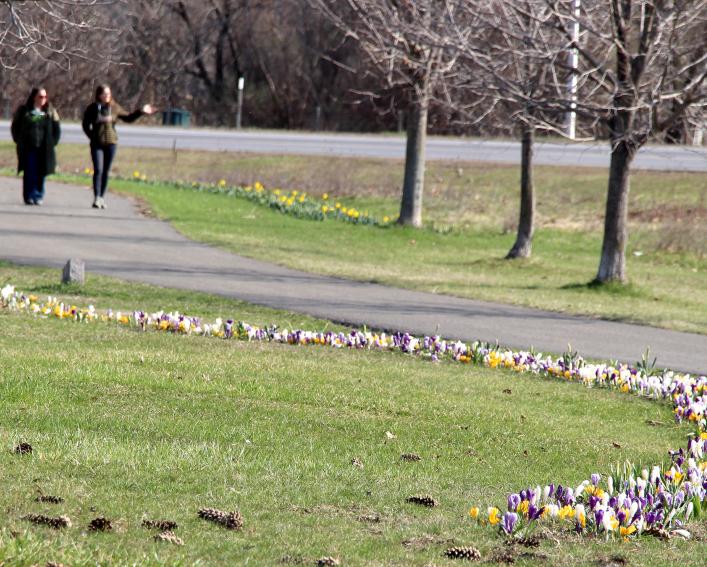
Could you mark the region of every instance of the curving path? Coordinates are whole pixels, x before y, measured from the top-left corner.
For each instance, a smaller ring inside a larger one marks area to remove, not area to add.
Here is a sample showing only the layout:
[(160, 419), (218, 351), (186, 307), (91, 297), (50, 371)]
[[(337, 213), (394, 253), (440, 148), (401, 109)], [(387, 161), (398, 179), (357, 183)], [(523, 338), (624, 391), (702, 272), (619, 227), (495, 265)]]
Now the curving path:
[[(46, 200), (42, 207), (27, 207), (21, 203), (20, 179), (0, 178), (0, 258), (20, 264), (60, 267), (72, 256), (85, 260), (88, 271), (158, 285), (214, 293), (276, 308), (305, 313), (330, 320), (390, 330), (406, 330), (417, 333), (438, 333), (449, 338), (497, 340), (508, 346), (558, 352), (564, 351), (569, 343), (584, 356), (635, 362), (649, 345), (660, 365), (678, 370), (707, 373), (707, 336), (590, 319), (512, 306), (412, 291), (310, 274), (247, 258), (189, 240), (165, 222), (141, 216), (133, 201), (110, 194), (108, 211), (90, 209), (92, 196), (88, 188), (48, 183)], [(169, 310), (179, 307), (164, 305)]]

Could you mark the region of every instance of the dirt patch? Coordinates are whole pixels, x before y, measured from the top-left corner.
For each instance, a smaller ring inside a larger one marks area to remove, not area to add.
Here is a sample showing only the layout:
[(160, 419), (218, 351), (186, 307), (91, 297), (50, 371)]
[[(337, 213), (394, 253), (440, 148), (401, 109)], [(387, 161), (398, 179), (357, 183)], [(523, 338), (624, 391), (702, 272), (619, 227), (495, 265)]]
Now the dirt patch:
[(628, 216), (630, 221), (649, 223), (682, 222), (684, 221), (695, 222), (707, 220), (707, 207), (701, 206), (696, 206), (692, 207), (666, 204), (662, 206), (645, 209), (637, 209), (628, 211)]

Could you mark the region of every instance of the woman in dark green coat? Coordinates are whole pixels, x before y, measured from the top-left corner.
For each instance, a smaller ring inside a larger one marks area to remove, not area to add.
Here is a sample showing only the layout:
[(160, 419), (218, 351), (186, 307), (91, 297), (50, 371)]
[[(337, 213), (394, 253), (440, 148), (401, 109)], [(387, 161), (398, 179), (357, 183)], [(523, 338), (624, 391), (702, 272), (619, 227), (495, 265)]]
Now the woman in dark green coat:
[(26, 205), (41, 205), (45, 194), (45, 177), (55, 172), (56, 164), (55, 147), (59, 141), (61, 133), (59, 117), (56, 111), (49, 103), (46, 89), (37, 87), (32, 90), (25, 104), (19, 107), (15, 113), (12, 121), (11, 130), (13, 139), (16, 145), (18, 161), (18, 172), (24, 172), (23, 179), (23, 197)]

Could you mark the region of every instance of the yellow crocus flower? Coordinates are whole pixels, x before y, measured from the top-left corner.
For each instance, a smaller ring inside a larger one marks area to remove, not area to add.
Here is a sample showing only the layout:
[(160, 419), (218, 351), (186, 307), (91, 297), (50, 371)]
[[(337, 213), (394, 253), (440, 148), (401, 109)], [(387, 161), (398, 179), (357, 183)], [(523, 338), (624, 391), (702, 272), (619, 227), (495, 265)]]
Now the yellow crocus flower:
[(479, 515), (479, 508), (475, 506), (469, 510), (469, 514), (472, 519), (477, 520)]
[(490, 507), (488, 510), (488, 520), (491, 525), (496, 525), (500, 522), (501, 518), (500, 515), (500, 511), (499, 509), (494, 507)]

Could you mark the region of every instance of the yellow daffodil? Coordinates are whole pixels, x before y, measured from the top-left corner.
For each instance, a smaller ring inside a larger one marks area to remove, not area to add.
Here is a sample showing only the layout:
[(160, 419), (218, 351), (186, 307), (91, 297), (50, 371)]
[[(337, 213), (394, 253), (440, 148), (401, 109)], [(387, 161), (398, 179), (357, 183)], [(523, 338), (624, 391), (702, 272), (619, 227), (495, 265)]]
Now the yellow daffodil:
[(324, 193), (322, 196), (323, 201), (324, 200), (328, 200), (329, 196), (328, 193)]

